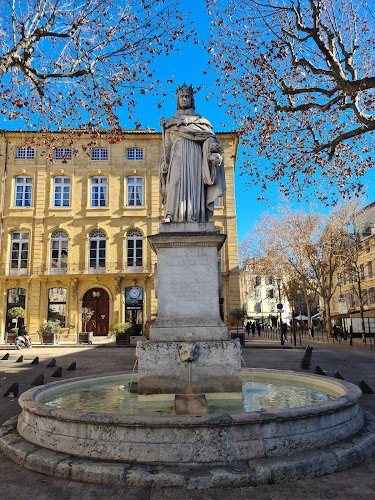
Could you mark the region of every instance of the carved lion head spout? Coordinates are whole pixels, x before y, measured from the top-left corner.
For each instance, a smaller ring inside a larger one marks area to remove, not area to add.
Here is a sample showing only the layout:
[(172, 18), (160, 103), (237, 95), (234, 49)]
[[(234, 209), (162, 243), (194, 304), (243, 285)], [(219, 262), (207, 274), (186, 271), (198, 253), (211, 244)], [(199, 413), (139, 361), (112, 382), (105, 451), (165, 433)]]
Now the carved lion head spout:
[(179, 357), (182, 362), (192, 362), (196, 360), (198, 358), (199, 354), (199, 346), (197, 343), (193, 342), (184, 342), (180, 344), (179, 343), (178, 349)]

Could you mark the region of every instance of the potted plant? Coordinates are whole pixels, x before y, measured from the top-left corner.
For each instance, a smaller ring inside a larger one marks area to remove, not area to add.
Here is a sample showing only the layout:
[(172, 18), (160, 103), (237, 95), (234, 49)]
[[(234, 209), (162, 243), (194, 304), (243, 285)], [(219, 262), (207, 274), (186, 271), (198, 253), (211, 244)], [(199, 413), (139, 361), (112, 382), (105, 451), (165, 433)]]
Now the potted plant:
[(59, 333), (61, 328), (59, 324), (51, 321), (50, 321), (43, 323), (40, 327), (41, 339), (41, 343), (44, 344), (53, 344), (53, 345), (59, 342)]
[(8, 317), (16, 321), (13, 321), (16, 326), (10, 329), (10, 331), (6, 333), (6, 343), (14, 343), (18, 333), (18, 323), (20, 318), (25, 318), (26, 314), (24, 308), (20, 307), (14, 307), (10, 309), (9, 309), (7, 313)]
[(94, 315), (95, 311), (87, 307), (82, 307), (81, 311), (82, 321), (84, 324), (84, 332), (78, 332), (77, 335), (77, 343), (83, 343), (92, 344), (93, 336), (93, 332), (87, 332), (87, 324), (90, 320), (93, 315)]
[(240, 322), (242, 323), (247, 314), (245, 309), (243, 308), (237, 308), (232, 310), (231, 310), (229, 314), (235, 320), (237, 325), (237, 329), (236, 333), (231, 333), (231, 338), (239, 338), (241, 345), (244, 345), (245, 341), (243, 329), (239, 334), (239, 326)]
[(114, 325), (112, 331), (116, 338), (116, 344), (119, 345), (130, 344), (130, 335), (131, 337), (133, 330), (134, 332), (134, 326), (132, 323), (126, 322), (128, 323), (121, 323)]

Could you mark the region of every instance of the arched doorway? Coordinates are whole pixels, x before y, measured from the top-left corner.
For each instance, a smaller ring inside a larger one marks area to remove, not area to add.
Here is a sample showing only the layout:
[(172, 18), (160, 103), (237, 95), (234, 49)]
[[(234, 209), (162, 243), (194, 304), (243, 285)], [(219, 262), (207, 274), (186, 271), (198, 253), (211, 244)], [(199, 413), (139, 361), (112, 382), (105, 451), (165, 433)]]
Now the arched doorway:
[[(86, 331), (92, 331), (95, 336), (104, 336), (108, 335), (109, 325), (109, 297), (107, 292), (101, 288), (92, 288), (85, 293), (82, 306), (90, 309), (94, 311), (94, 313), (86, 326)], [(84, 323), (82, 323), (82, 331), (84, 331)]]

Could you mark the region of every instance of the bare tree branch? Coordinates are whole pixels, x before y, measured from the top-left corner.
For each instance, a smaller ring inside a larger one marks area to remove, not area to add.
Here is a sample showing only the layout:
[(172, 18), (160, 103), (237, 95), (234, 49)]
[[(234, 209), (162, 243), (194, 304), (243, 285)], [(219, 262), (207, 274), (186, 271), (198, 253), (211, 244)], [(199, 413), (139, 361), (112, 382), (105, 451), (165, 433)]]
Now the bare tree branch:
[[(184, 28), (183, 14), (178, 7), (178, 0), (164, 1), (160, 0), (58, 0), (6, 0), (2, 14), (3, 25), (0, 34), (0, 105), (0, 113), (11, 119), (23, 118), (28, 125), (37, 118), (48, 127), (52, 123), (60, 127), (67, 120), (82, 120), (89, 126), (119, 126), (116, 108), (124, 103), (128, 106), (130, 118), (135, 110), (134, 89), (138, 87), (153, 91), (161, 85), (154, 77), (155, 66), (154, 61), (158, 55), (167, 54), (175, 48), (175, 42), (192, 35), (192, 31), (185, 33)], [(92, 107), (94, 93), (97, 97), (96, 108)]]
[[(274, 180), (280, 181), (282, 176), (301, 179), (296, 188), (301, 197), (301, 187), (307, 179), (311, 186), (311, 175), (320, 173), (322, 177), (333, 179), (342, 195), (353, 192), (353, 171), (359, 176), (375, 164), (371, 151), (371, 136), (375, 119), (375, 96), (374, 53), (375, 41), (374, 18), (360, 0), (298, 0), (294, 1), (262, 0), (233, 0), (222, 6), (213, 0), (206, 0), (213, 17), (211, 64), (223, 77), (217, 80), (232, 117), (238, 123), (249, 151), (246, 167), (254, 182), (265, 184)], [(272, 160), (269, 167), (257, 159), (261, 154)], [(303, 138), (297, 130), (310, 131)], [(315, 183), (315, 189), (320, 190), (318, 178)], [(324, 193), (320, 193), (321, 199), (326, 199)], [(358, 179), (357, 190), (362, 187)]]

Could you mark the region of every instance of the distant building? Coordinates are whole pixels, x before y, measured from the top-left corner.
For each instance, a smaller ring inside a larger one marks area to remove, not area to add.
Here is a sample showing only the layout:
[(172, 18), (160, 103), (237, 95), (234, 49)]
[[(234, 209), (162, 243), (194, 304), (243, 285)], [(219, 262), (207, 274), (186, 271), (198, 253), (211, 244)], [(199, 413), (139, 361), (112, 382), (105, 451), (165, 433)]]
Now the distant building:
[[(35, 335), (44, 321), (51, 320), (61, 324), (61, 339), (74, 340), (77, 332), (83, 330), (81, 311), (83, 306), (93, 309), (95, 313), (87, 325), (87, 330), (98, 336), (110, 335), (111, 329), (118, 322), (133, 321), (147, 330), (149, 318), (157, 312), (153, 273), (156, 257), (147, 242), (147, 236), (156, 233), (162, 217), (159, 190), (158, 166), (162, 151), (161, 134), (152, 129), (124, 131), (119, 141), (114, 142), (104, 133), (99, 139), (81, 132), (68, 135), (64, 132), (43, 133), (3, 131), (0, 140), (1, 213), (0, 218), (0, 293), (3, 299), (0, 309), (0, 342), (14, 324), (6, 314), (14, 305), (26, 308), (26, 328)], [(229, 311), (240, 305), (234, 182), (234, 174), (238, 143), (238, 133), (218, 133), (224, 150), (227, 190), (222, 199), (217, 200), (213, 220), (216, 229), (228, 236), (218, 258), (221, 282), (221, 308), (224, 321), (230, 321)], [(45, 141), (53, 143), (46, 155)]]
[(272, 276), (267, 277), (254, 275), (250, 265), (245, 265), (242, 269), (240, 277), (241, 301), (242, 307), (246, 309), (247, 313), (247, 319), (253, 321), (257, 321), (267, 325), (274, 326), (278, 323), (280, 314), (278, 312), (277, 304), (282, 304), (283, 308), (281, 314), (281, 321), (289, 323), (291, 319), (290, 308), (282, 289), (282, 285), (280, 283), (280, 297), (277, 279)]
[(331, 302), (332, 319), (343, 327), (348, 332), (351, 325), (354, 333), (361, 333), (360, 306), (359, 287), (360, 285), (365, 321), (365, 328), (367, 333), (375, 335), (375, 231), (375, 201), (355, 214), (354, 219), (354, 233), (358, 240), (353, 240), (353, 244), (357, 245), (357, 254), (358, 258), (357, 265), (358, 271), (357, 275), (348, 273), (344, 270), (340, 275), (336, 277), (338, 285)]

